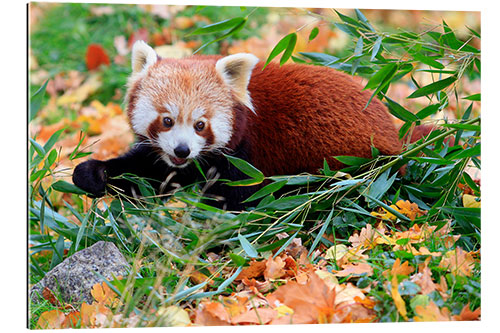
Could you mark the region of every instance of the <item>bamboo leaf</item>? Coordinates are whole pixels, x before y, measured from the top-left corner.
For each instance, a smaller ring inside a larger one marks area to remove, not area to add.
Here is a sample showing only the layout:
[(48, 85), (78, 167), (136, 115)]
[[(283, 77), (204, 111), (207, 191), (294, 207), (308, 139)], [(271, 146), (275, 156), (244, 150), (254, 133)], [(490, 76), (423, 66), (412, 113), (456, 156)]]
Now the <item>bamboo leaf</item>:
[(256, 258), (258, 255), (257, 251), (255, 249), (252, 245), (245, 237), (240, 234), (238, 234), (238, 238), (243, 249), (248, 256), (252, 258)]
[(415, 91), (409, 96), (406, 98), (415, 98), (429, 95), (430, 94), (440, 91), (454, 83), (457, 79), (455, 76), (450, 76), (450, 77), (437, 81), (425, 86), (420, 88)]
[(244, 22), (245, 22), (245, 18), (241, 17), (237, 17), (235, 18), (229, 19), (218, 22), (211, 24), (205, 26), (197, 29), (187, 35), (187, 36), (207, 34), (223, 31), (233, 28)]

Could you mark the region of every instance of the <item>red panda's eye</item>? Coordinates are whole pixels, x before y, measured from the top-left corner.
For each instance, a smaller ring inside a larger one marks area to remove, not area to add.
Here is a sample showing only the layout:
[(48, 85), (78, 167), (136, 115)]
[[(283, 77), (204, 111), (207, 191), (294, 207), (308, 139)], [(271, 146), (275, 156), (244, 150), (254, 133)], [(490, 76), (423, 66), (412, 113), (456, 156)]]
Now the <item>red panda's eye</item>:
[(205, 125), (206, 124), (202, 121), (198, 121), (195, 125), (195, 129), (198, 131), (202, 131), (204, 129)]
[(173, 120), (169, 117), (164, 117), (163, 120), (163, 125), (168, 128), (172, 127), (173, 125)]

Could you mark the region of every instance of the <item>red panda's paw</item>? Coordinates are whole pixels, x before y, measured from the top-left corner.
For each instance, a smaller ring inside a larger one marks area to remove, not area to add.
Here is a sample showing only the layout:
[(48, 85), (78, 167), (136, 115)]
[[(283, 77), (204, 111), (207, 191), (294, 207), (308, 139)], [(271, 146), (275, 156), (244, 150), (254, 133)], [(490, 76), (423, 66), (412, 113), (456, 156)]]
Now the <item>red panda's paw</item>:
[(89, 193), (91, 197), (102, 197), (105, 193), (106, 185), (107, 181), (106, 170), (106, 166), (104, 162), (96, 160), (91, 159), (76, 166), (73, 173), (72, 179), (74, 184), (83, 190)]

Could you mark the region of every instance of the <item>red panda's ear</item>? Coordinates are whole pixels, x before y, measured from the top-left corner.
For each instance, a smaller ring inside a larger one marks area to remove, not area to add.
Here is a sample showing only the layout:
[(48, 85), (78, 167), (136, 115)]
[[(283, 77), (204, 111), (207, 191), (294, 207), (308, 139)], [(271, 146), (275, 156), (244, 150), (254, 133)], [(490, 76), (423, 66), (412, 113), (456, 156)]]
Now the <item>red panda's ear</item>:
[(153, 64), (157, 61), (158, 57), (155, 51), (148, 44), (141, 40), (139, 40), (134, 43), (132, 50), (132, 67), (133, 73), (137, 73), (142, 71), (147, 68)]
[(246, 53), (240, 53), (225, 57), (217, 61), (216, 65), (216, 69), (228, 86), (232, 89), (239, 101), (249, 108), (254, 112), (250, 97), (247, 89), (253, 69), (259, 60), (256, 56)]

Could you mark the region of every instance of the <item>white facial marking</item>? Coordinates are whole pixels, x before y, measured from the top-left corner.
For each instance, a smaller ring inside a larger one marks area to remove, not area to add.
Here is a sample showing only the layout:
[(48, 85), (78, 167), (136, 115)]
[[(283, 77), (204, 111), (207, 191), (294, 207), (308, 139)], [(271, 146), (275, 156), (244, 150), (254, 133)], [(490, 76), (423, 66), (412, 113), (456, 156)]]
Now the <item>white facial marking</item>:
[(132, 126), (135, 133), (145, 136), (147, 136), (147, 130), (149, 126), (158, 116), (158, 114), (151, 101), (148, 97), (140, 96), (137, 100), (135, 107), (132, 114)]
[(195, 120), (196, 120), (202, 117), (206, 112), (203, 108), (195, 108), (192, 112), (192, 119)]
[(219, 112), (215, 112), (215, 113), (210, 122), (211, 127), (214, 134), (214, 144), (211, 146), (214, 148), (220, 148), (225, 146), (230, 141), (233, 131), (231, 116), (227, 113)]
[(164, 105), (166, 109), (170, 112), (170, 116), (174, 119), (176, 119), (178, 117), (179, 113), (179, 109), (175, 104), (169, 103), (165, 103)]
[(205, 145), (205, 140), (202, 136), (196, 135), (192, 126), (175, 124), (170, 131), (162, 132), (158, 135), (157, 141), (160, 147), (168, 156), (163, 156), (164, 161), (172, 167), (179, 167), (179, 166), (172, 163), (168, 157), (169, 156), (175, 157), (174, 149), (181, 144), (186, 144), (190, 150), (190, 154), (185, 158), (188, 159), (196, 158), (199, 154)]

